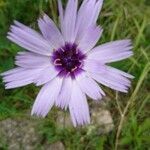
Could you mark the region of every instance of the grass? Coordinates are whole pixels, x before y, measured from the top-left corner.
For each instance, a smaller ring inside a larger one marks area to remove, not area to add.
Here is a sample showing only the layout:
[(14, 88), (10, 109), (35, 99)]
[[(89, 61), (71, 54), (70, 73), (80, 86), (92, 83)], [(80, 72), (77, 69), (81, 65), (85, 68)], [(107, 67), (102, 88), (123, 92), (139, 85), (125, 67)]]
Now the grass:
[[(150, 6), (149, 0), (105, 0), (101, 15), (98, 20), (98, 24), (101, 24), (104, 29), (103, 35), (98, 44), (115, 40), (127, 38), (132, 38), (134, 49), (134, 56), (127, 60), (111, 64), (113, 66), (128, 72), (134, 75), (135, 79), (133, 80), (131, 89), (127, 95), (113, 91), (107, 88), (104, 89), (111, 100), (108, 107), (114, 119), (115, 129), (110, 133), (106, 135), (98, 136), (96, 132), (88, 133), (88, 131), (81, 129), (60, 129), (55, 126), (55, 121), (48, 119), (43, 120), (39, 129), (43, 135), (45, 139), (51, 143), (60, 140), (63, 142), (67, 149), (78, 149), (80, 150), (85, 149), (90, 150), (94, 149), (99, 150), (123, 150), (127, 149), (132, 150), (148, 150), (150, 146), (150, 119), (147, 117), (150, 115), (149, 111), (150, 101), (150, 76), (149, 74), (150, 68)], [(19, 0), (0, 0), (0, 72), (10, 69), (14, 67), (14, 58), (16, 54), (20, 49), (20, 48), (6, 39), (6, 34), (8, 31), (10, 24), (12, 24), (13, 20), (18, 20), (36, 29), (37, 29), (37, 19), (44, 11), (53, 18), (56, 23), (58, 23), (56, 4), (56, 0)], [(23, 116), (31, 107), (39, 89), (35, 88), (33, 85), (13, 90), (4, 90), (4, 85), (0, 78), (0, 120), (10, 117)], [(3, 143), (4, 149), (8, 143)], [(65, 6), (66, 1), (64, 1)]]

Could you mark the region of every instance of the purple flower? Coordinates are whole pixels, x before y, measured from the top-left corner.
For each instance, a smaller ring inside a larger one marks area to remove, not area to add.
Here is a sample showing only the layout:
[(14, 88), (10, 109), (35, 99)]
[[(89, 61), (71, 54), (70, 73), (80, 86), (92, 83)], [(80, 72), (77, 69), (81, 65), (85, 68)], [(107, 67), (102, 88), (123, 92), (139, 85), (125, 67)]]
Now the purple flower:
[(107, 43), (99, 46), (95, 46), (102, 34), (102, 28), (96, 24), (97, 19), (102, 6), (103, 0), (84, 0), (78, 11), (77, 6), (79, 0), (68, 0), (68, 2), (65, 11), (63, 10), (61, 0), (58, 0), (58, 5), (60, 17), (60, 30), (46, 14), (38, 20), (38, 25), (42, 34), (38, 33), (26, 26), (16, 21), (14, 23), (11, 27), (7, 37), (10, 40), (27, 50), (23, 52), (18, 52), (15, 63), (18, 67), (2, 74), (4, 82), (6, 83), (6, 89), (9, 89), (19, 87), (33, 83), (37, 86), (43, 86), (37, 97), (32, 109), (32, 114), (43, 117), (47, 115), (53, 105), (66, 109), (69, 108), (74, 126), (87, 124), (90, 123), (89, 107), (87, 102), (86, 95), (97, 101), (101, 99), (105, 94), (98, 84), (99, 83), (109, 87), (115, 90), (127, 93), (129, 86), (130, 88), (131, 83), (128, 78), (134, 78), (131, 75), (107, 65), (109, 63), (125, 59), (133, 55), (132, 51), (131, 40), (121, 40)]

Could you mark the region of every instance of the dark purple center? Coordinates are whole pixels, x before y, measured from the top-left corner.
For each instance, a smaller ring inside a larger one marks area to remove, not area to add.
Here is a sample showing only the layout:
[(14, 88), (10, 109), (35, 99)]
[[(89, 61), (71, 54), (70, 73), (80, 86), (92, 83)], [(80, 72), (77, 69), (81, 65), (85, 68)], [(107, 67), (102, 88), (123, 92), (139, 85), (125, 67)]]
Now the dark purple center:
[(66, 43), (65, 46), (64, 46), (53, 52), (52, 60), (55, 67), (60, 73), (61, 77), (63, 74), (63, 76), (70, 75), (73, 77), (82, 70), (83, 63), (83, 59), (84, 60), (86, 56), (79, 50), (76, 44), (74, 44)]

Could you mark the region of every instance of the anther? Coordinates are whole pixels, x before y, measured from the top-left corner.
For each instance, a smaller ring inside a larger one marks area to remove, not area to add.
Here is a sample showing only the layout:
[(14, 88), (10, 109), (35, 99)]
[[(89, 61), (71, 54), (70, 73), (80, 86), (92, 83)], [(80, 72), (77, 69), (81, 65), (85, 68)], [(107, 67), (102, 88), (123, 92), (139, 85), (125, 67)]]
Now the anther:
[(69, 71), (66, 76), (67, 78), (70, 74), (70, 73)]
[(59, 62), (62, 61), (60, 59), (57, 59), (54, 61), (54, 65), (57, 66), (61, 66), (63, 65)]
[(82, 68), (83, 66), (83, 62), (82, 61), (78, 61), (80, 62), (79, 68)]
[(62, 48), (60, 49), (64, 52), (66, 51)]
[(77, 50), (76, 48), (76, 54), (80, 53), (79, 52), (78, 48)]
[(73, 72), (79, 67), (75, 66), (72, 70), (71, 68), (71, 72)]

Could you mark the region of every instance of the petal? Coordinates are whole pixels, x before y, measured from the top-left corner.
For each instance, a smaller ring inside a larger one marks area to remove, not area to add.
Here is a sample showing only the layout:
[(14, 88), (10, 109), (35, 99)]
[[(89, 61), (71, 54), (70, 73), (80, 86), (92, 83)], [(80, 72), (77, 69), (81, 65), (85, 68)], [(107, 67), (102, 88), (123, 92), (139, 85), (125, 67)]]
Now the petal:
[(37, 71), (41, 71), (38, 69), (34, 69), (33, 71), (28, 69), (20, 68), (15, 68), (19, 70), (14, 72), (13, 73), (14, 68), (13, 70), (8, 70), (11, 72), (9, 73), (5, 72), (7, 73), (2, 73), (5, 74), (3, 77), (4, 82), (7, 82), (5, 83), (10, 82), (18, 80), (21, 80), (28, 77), (29, 75), (29, 77)]
[(98, 74), (90, 73), (90, 76), (98, 82), (108, 87), (117, 91), (120, 91), (126, 93), (128, 92), (126, 87), (124, 86), (120, 83), (117, 82), (119, 81), (114, 81), (114, 80), (107, 77), (106, 79), (103, 75), (103, 77)]
[(59, 73), (54, 67), (52, 64), (51, 66), (49, 66), (41, 70), (41, 71), (34, 82), (36, 85), (37, 86), (43, 85), (44, 84), (50, 81), (56, 77)]
[(63, 44), (64, 46), (64, 41), (62, 35), (57, 27), (53, 21), (45, 14), (43, 17), (43, 19), (40, 18), (38, 21), (38, 24), (41, 31), (45, 39), (49, 41), (55, 48), (56, 49), (62, 46)]
[(43, 37), (37, 32), (32, 29), (17, 21), (14, 21), (14, 24), (18, 27), (30, 34), (35, 36), (36, 37), (41, 39), (42, 41), (43, 39)]
[(7, 72), (2, 74), (3, 78), (3, 80), (6, 84), (5, 85), (6, 89), (9, 89), (23, 86), (33, 83), (36, 78), (40, 72), (42, 70), (40, 69), (29, 69), (19, 68), (18, 66), (18, 68), (10, 70), (11, 71), (7, 71)]
[(88, 124), (90, 123), (90, 120), (89, 109), (86, 97), (85, 95), (81, 90), (75, 80), (73, 83), (71, 98), (71, 100), (69, 104), (69, 108), (71, 116), (71, 118), (73, 122), (74, 126)]
[(28, 70), (36, 69), (40, 69), (40, 70), (36, 76), (34, 80), (34, 84), (35, 82), (36, 86), (38, 86), (42, 85), (50, 81), (60, 73), (55, 69), (53, 64), (51, 64), (50, 59), (50, 57), (44, 56), (29, 52), (20, 52), (18, 56), (16, 58), (16, 65), (20, 66)]
[(87, 52), (93, 48), (96, 44), (101, 36), (102, 32), (102, 30), (99, 26), (95, 27), (97, 26), (92, 26), (88, 28), (87, 28), (86, 32), (83, 36), (79, 41), (79, 48), (83, 51)]
[(19, 72), (23, 70), (23, 68), (19, 67), (12, 69), (0, 74), (2, 76), (10, 75), (11, 74)]
[(83, 1), (83, 2), (78, 12), (77, 21), (76, 29), (77, 35), (77, 36), (76, 40), (79, 41), (80, 37), (82, 37), (86, 32), (87, 28), (89, 28), (91, 26), (96, 25), (96, 22), (100, 11), (102, 6), (103, 0), (87, 0)]
[(106, 69), (106, 66), (102, 63), (96, 60), (94, 60), (86, 59), (84, 62), (83, 69), (88, 72), (99, 73), (105, 73)]
[(93, 17), (94, 15), (93, 20), (93, 22), (97, 23), (96, 22), (97, 20), (100, 12), (102, 8), (103, 2), (103, 0), (97, 0), (97, 2), (95, 6), (93, 14), (94, 14)]
[(31, 115), (35, 115), (34, 114), (38, 116), (45, 117), (48, 113), (54, 104), (57, 97), (60, 91), (62, 84), (62, 79), (60, 78), (55, 78), (55, 79), (43, 86), (43, 87), (39, 93), (33, 106), (32, 110)]
[(61, 0), (57, 0), (58, 4), (59, 17), (61, 32), (63, 30), (63, 26), (64, 14), (64, 10), (63, 9)]
[(85, 72), (83, 73), (79, 75), (78, 75), (76, 79), (82, 91), (90, 97), (95, 100), (98, 100), (102, 98), (102, 95), (106, 96), (105, 95), (105, 94), (101, 88), (99, 86), (91, 77), (87, 76)]
[(69, 0), (67, 4), (64, 17), (63, 26), (62, 32), (66, 42), (71, 42), (73, 43), (75, 39), (75, 27), (76, 23), (77, 11), (78, 0)]
[(102, 84), (118, 91), (125, 92), (126, 94), (128, 89), (131, 85), (130, 79), (129, 81), (127, 78), (128, 77), (133, 77), (128, 74), (123, 72), (111, 67), (107, 66), (106, 66), (104, 70), (103, 69), (99, 69), (97, 72), (97, 73), (91, 71), (89, 74), (91, 77), (97, 81)]
[(17, 56), (16, 55), (16, 59), (15, 64), (21, 67), (26, 68), (41, 68), (51, 66), (50, 57), (42, 55), (36, 54), (37, 53), (27, 52), (19, 52)]
[(91, 51), (89, 52), (88, 57), (90, 59), (98, 60), (99, 61), (104, 63), (108, 63), (121, 60), (129, 57), (133, 55), (133, 52), (130, 50), (132, 49), (131, 42), (130, 40), (120, 40), (118, 41), (111, 42), (104, 44), (103, 44), (95, 48)]
[(33, 83), (34, 77), (32, 79), (30, 78), (19, 80), (10, 82), (6, 84), (5, 85), (5, 89), (11, 89), (25, 86), (30, 84)]
[(108, 66), (106, 67), (110, 70), (112, 70), (110, 71), (116, 74), (119, 74), (124, 77), (133, 79), (135, 77), (125, 72), (112, 67)]
[(63, 82), (61, 91), (56, 101), (56, 106), (61, 107), (63, 110), (65, 108), (66, 110), (68, 106), (71, 98), (72, 88), (72, 79), (69, 77), (66, 78), (65, 77)]
[(23, 27), (18, 26), (18, 24), (16, 25), (12, 25), (11, 28), (11, 32), (8, 32), (8, 34), (7, 38), (9, 39), (20, 46), (32, 52), (33, 52), (44, 55), (50, 56), (53, 49), (52, 45), (49, 45), (51, 44), (39, 35), (41, 34), (36, 33), (34, 30), (30, 29), (29, 30), (27, 26), (26, 29), (23, 25)]

